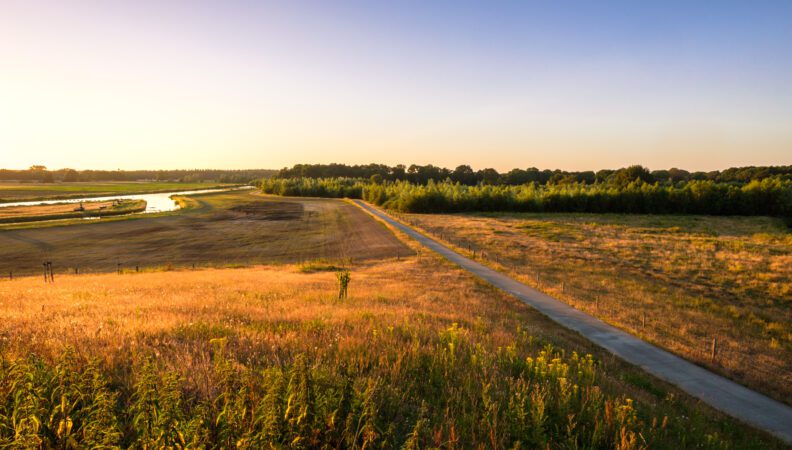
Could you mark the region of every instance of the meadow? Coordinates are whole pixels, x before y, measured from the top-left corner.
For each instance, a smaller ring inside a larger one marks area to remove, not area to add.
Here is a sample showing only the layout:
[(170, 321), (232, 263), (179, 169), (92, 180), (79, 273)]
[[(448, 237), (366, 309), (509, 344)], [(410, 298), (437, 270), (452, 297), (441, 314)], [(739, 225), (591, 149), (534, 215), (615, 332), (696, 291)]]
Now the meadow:
[(570, 214), (488, 213), (484, 214), (398, 214), (402, 220), (455, 247), (460, 251), (601, 319), (788, 404), (792, 402), (792, 234), (781, 220), (765, 217), (740, 217)]
[(326, 263), (162, 272), (60, 276), (47, 285), (35, 276), (0, 282), (0, 446), (20, 448), (428, 448), (784, 448), (780, 443), (718, 414), (688, 397), (597, 349), (578, 336), (556, 326), (520, 302), (482, 283), (430, 253), (345, 266), (351, 270), (349, 298), (339, 301), (336, 275)]
[(49, 223), (44, 226), (32, 225), (0, 229), (0, 275), (40, 274), (43, 261), (52, 261), (55, 273), (163, 270), (180, 267), (233, 266), (251, 264), (297, 262), (312, 259), (352, 260), (402, 256), (413, 253), (382, 225), (371, 220), (368, 215), (355, 206), (339, 200), (267, 197), (250, 190), (210, 193), (178, 198), (186, 208), (172, 213), (125, 216), (124, 220), (104, 219), (93, 221), (77, 220), (69, 224)]
[(231, 184), (196, 182), (192, 183), (172, 182), (81, 182), (27, 183), (0, 181), (0, 207), (3, 202), (15, 202), (54, 199), (62, 199), (145, 193), (180, 191), (226, 187), (235, 186)]

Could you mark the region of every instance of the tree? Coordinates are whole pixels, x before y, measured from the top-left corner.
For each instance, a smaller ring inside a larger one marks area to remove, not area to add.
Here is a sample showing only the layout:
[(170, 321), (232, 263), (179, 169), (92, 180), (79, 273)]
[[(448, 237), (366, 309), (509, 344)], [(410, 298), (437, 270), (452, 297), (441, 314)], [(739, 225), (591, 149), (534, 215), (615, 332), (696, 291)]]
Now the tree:
[(383, 179), (381, 175), (379, 174), (372, 174), (370, 178), (370, 182), (377, 185), (382, 184)]
[(672, 182), (675, 183), (682, 181), (686, 181), (690, 178), (690, 174), (688, 171), (676, 168), (671, 168), (668, 172), (669, 177)]
[(604, 183), (608, 181), (608, 180), (614, 172), (613, 170), (607, 169), (604, 169), (597, 171), (595, 176), (596, 176), (595, 182), (600, 183)]
[(63, 181), (66, 182), (75, 182), (79, 181), (79, 174), (76, 170), (72, 169), (64, 169)]
[(468, 165), (460, 165), (455, 168), (451, 173), (450, 177), (452, 181), (467, 185), (475, 185), (476, 181), (475, 173), (472, 168)]
[(527, 171), (517, 168), (510, 170), (510, 171), (504, 175), (504, 180), (506, 184), (513, 185), (519, 185), (524, 184), (530, 181), (529, 175)]
[(619, 169), (610, 177), (608, 181), (620, 187), (626, 186), (630, 183), (637, 180), (647, 183), (653, 183), (654, 179), (648, 169), (639, 165), (634, 165), (626, 168)]
[(405, 165), (401, 164), (399, 164), (392, 168), (390, 174), (393, 180), (405, 180), (406, 178), (406, 169)]
[(500, 174), (496, 170), (492, 168), (487, 168), (480, 171), (480, 176), (483, 184), (491, 185), (495, 185), (500, 184), (501, 180)]

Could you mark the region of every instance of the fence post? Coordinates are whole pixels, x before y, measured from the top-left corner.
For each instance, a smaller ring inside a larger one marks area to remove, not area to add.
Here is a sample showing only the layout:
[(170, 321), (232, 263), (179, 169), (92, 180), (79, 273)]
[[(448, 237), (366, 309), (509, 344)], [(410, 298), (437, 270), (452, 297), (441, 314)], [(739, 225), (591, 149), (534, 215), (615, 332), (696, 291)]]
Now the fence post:
[(54, 272), (52, 266), (52, 262), (50, 261), (48, 261), (48, 265), (50, 277), (50, 281), (54, 283)]
[(646, 311), (642, 312), (641, 324), (642, 328), (645, 328), (646, 324)]
[(119, 262), (117, 262), (117, 274), (121, 274), (121, 263)]
[(717, 350), (717, 338), (713, 337), (711, 345), (711, 362), (715, 362)]
[(562, 281), (561, 286), (561, 290), (562, 294), (565, 293), (565, 283), (566, 282)]
[(9, 271), (9, 279), (12, 280), (13, 280), (13, 272), (11, 271)]

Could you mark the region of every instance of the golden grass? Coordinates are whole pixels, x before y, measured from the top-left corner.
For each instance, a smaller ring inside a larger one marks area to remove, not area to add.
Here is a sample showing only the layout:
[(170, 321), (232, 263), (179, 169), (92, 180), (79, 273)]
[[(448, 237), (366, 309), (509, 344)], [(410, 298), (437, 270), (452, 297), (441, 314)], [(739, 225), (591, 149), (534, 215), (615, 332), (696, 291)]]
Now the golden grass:
[[(490, 304), (487, 313), (494, 313), (495, 324), (504, 319), (491, 300), (481, 295), (482, 288), (467, 282), (450, 297), (442, 285), (463, 284), (459, 273), (423, 273), (420, 262), (405, 260), (362, 267), (354, 271), (348, 301), (336, 302), (337, 287), (335, 273), (324, 271), (305, 273), (300, 266), (264, 266), (231, 270), (219, 269), (115, 275), (58, 276), (54, 284), (45, 285), (38, 277), (27, 277), (0, 284), (0, 314), (5, 319), (0, 326), (5, 354), (12, 357), (23, 356), (32, 351), (55, 358), (66, 345), (74, 346), (79, 352), (111, 359), (120, 351), (123, 358), (127, 350), (148, 345), (140, 339), (177, 330), (188, 332), (193, 327), (209, 326), (217, 329), (217, 338), (232, 332), (238, 339), (256, 341), (268, 348), (300, 348), (303, 352), (311, 349), (301, 332), (303, 324), (312, 324), (319, 329), (343, 327), (347, 324), (368, 322), (373, 316), (395, 325), (417, 319), (439, 330), (453, 322), (470, 324), (476, 322), (482, 301)], [(376, 326), (349, 329), (350, 337), (366, 340), (372, 336)], [(509, 336), (499, 328), (494, 335), (497, 344), (506, 344)], [(438, 307), (453, 302), (454, 309)], [(416, 286), (425, 284), (426, 288), (416, 293)]]
[[(484, 214), (480, 215), (399, 215), (402, 219), (472, 256), (474, 250), (478, 259), (593, 315), (671, 350), (684, 357), (788, 403), (792, 400), (792, 234), (777, 219), (691, 216), (637, 216), (579, 214)], [(712, 339), (717, 341), (716, 356), (712, 361)]]
[[(750, 445), (756, 448), (774, 447), (778, 444), (708, 410), (670, 387), (602, 353), (575, 334), (559, 328), (518, 301), (483, 284), (431, 254), (352, 266), (349, 300), (338, 302), (336, 274), (325, 271), (306, 272), (299, 266), (261, 266), (252, 268), (69, 276), (57, 276), (54, 284), (46, 284), (35, 276), (0, 283), (0, 352), (5, 360), (22, 359), (34, 352), (53, 362), (70, 346), (80, 357), (98, 357), (122, 393), (131, 390), (132, 361), (154, 354), (159, 366), (183, 376), (183, 390), (198, 398), (211, 398), (216, 393), (214, 353), (220, 341), (237, 362), (253, 367), (285, 365), (301, 355), (318, 367), (343, 365), (356, 373), (364, 373), (377, 363), (398, 371), (405, 357), (419, 347), (437, 353), (436, 343), (462, 339), (472, 347), (504, 356), (511, 354), (536, 354), (549, 342), (565, 353), (594, 353), (599, 360), (597, 382), (608, 396), (637, 398), (640, 426), (656, 440), (656, 447), (672, 447), (687, 442), (711, 442), (713, 448)], [(463, 431), (460, 421), (456, 432), (453, 423), (431, 423), (436, 444), (449, 448), (448, 436)], [(448, 348), (441, 350), (437, 357), (448, 358)], [(411, 383), (429, 382), (420, 376)]]

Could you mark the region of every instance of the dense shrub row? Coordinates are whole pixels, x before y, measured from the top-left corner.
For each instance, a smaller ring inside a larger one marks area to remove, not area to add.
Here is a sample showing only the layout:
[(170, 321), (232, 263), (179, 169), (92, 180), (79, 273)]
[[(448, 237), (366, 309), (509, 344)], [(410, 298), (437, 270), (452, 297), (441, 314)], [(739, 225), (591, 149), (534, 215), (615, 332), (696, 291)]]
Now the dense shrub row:
[(407, 181), (418, 184), (425, 184), (430, 180), (443, 180), (447, 179), (467, 185), (488, 184), (498, 184), (519, 185), (528, 183), (551, 184), (586, 183), (608, 183), (623, 186), (637, 178), (650, 183), (672, 184), (697, 180), (706, 180), (718, 182), (746, 183), (755, 180), (776, 177), (792, 181), (792, 166), (755, 166), (730, 168), (723, 171), (691, 172), (676, 168), (652, 171), (640, 165), (635, 165), (614, 170), (606, 169), (596, 171), (571, 171), (530, 168), (526, 169), (515, 168), (507, 172), (501, 173), (492, 168), (475, 170), (467, 165), (461, 165), (452, 170), (432, 165), (403, 165), (389, 166), (382, 164), (350, 165), (340, 164), (298, 164), (290, 168), (283, 168), (274, 175), (278, 178), (338, 178), (342, 177), (368, 179), (372, 177), (389, 181)]
[(309, 178), (273, 178), (261, 180), (259, 184), (264, 193), (285, 196), (318, 197), (339, 198), (354, 198), (359, 199), (363, 197), (363, 191), (365, 184), (362, 180), (350, 178), (325, 178), (321, 179)]
[(474, 211), (569, 212), (674, 214), (747, 215), (792, 216), (792, 181), (774, 178), (753, 181), (743, 185), (700, 180), (672, 185), (645, 182), (637, 179), (623, 186), (604, 184), (587, 185), (583, 183), (542, 186), (534, 183), (516, 186), (500, 185), (485, 185), (469, 186), (448, 181), (423, 185), (400, 181), (396, 182), (375, 183), (346, 178), (325, 179), (294, 178), (264, 180), (261, 185), (264, 192), (279, 195), (362, 198), (377, 205), (400, 211), (420, 213)]

